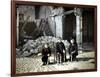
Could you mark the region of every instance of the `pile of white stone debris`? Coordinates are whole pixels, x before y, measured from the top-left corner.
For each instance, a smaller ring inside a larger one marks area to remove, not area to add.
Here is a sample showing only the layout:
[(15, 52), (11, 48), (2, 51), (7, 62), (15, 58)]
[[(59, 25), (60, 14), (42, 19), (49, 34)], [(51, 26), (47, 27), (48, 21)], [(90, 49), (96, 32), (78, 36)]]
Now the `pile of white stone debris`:
[[(18, 57), (24, 56), (22, 57), (28, 56), (33, 54), (37, 54), (37, 53), (41, 52), (42, 49), (44, 44), (48, 43), (50, 48), (54, 51), (56, 44), (56, 43), (58, 39), (58, 38), (51, 36), (44, 36), (40, 37), (35, 40), (28, 40), (23, 46), (21, 52), (20, 49), (16, 48), (16, 53), (17, 57), (20, 56)], [(64, 44), (67, 49), (69, 45), (69, 42), (66, 40), (62, 40), (62, 41)]]

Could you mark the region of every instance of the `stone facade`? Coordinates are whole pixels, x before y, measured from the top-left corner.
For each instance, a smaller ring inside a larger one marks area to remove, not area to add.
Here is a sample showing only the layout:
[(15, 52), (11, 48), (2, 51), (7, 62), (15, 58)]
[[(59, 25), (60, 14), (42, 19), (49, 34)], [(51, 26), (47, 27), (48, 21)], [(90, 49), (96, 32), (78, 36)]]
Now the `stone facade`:
[[(17, 12), (17, 42), (18, 44), (18, 39), (21, 33), (22, 35), (20, 36), (25, 36), (25, 32), (26, 34), (28, 33), (24, 30), (26, 26), (27, 28), (28, 26), (29, 25), (25, 25), (29, 22), (33, 22), (37, 25), (35, 26), (42, 31), (44, 36), (46, 35), (46, 36), (50, 35), (49, 36), (61, 37), (62, 39), (62, 25), (63, 27), (62, 20), (62, 15), (58, 15), (58, 14), (59, 14), (63, 13), (63, 9), (62, 7), (58, 7), (54, 9), (52, 6), (39, 6), (38, 17), (36, 20), (36, 13), (34, 12), (38, 11), (35, 9), (38, 9), (34, 6), (28, 6), (20, 5), (19, 7), (18, 5)], [(24, 15), (21, 17), (20, 14)], [(59, 16), (53, 16), (53, 15), (57, 15)], [(19, 24), (22, 23), (24, 24)], [(33, 25), (34, 27), (34, 24)], [(34, 31), (33, 32), (34, 34)]]
[[(82, 17), (86, 17), (83, 15), (88, 14), (87, 10), (85, 13), (83, 9), (77, 8), (69, 8), (71, 9), (67, 8), (67, 9), (63, 7), (44, 6), (30, 6), (24, 5), (20, 5), (18, 6), (17, 7), (17, 21), (16, 25), (17, 29), (16, 32), (17, 30), (17, 45), (20, 45), (20, 41), (21, 42), (25, 39), (29, 38), (29, 40), (32, 39), (30, 40), (35, 40), (40, 37), (53, 37), (57, 38), (59, 37), (63, 39), (64, 40), (69, 40), (67, 39), (73, 36), (75, 36), (77, 42), (79, 47), (82, 48), (83, 39), (84, 35), (85, 37), (89, 37), (90, 38), (88, 35), (90, 35), (90, 32), (88, 30), (88, 28), (86, 24), (85, 24), (85, 28), (84, 26), (83, 28), (84, 23), (83, 25), (83, 18), (86, 23), (87, 21), (88, 23), (89, 21), (88, 26), (90, 22), (90, 21), (93, 21), (90, 19), (85, 21), (85, 19), (87, 19)], [(87, 36), (85, 35), (86, 33), (84, 32), (88, 31), (89, 33)], [(83, 29), (86, 28), (86, 31), (85, 29), (83, 34)], [(91, 31), (93, 27), (94, 26), (92, 26)], [(22, 47), (24, 45), (23, 43)], [(91, 10), (90, 12), (92, 13)], [(92, 38), (92, 33), (91, 36)], [(84, 12), (84, 14), (82, 13)], [(92, 17), (92, 14), (91, 15)]]

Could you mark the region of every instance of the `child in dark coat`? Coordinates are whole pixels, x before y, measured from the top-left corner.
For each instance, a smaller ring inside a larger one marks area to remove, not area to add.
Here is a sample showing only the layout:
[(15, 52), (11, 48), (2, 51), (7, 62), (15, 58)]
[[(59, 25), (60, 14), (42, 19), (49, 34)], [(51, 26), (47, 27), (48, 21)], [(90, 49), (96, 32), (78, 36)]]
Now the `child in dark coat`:
[(61, 63), (65, 61), (66, 61), (66, 51), (64, 43), (61, 41), (61, 40), (60, 38), (56, 44), (56, 48), (58, 59), (59, 63)]
[(42, 59), (43, 65), (46, 65), (48, 61), (48, 57), (51, 55), (51, 51), (47, 44), (45, 44), (43, 49), (42, 50)]
[(71, 61), (75, 61), (76, 59), (77, 54), (78, 56), (78, 47), (76, 42), (75, 39), (72, 38), (70, 41), (69, 50), (68, 50), (70, 55), (70, 59)]

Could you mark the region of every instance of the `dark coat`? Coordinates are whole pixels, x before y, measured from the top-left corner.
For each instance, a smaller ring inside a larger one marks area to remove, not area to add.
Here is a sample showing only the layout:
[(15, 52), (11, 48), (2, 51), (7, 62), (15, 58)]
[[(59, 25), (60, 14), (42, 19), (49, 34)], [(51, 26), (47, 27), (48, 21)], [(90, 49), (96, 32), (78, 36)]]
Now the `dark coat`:
[(49, 47), (47, 48), (43, 48), (42, 51), (42, 61), (44, 61), (44, 62), (48, 60), (48, 54), (51, 55), (51, 51)]
[(72, 52), (75, 52), (72, 54), (77, 56), (78, 54), (78, 48), (77, 43), (72, 44), (74, 45), (70, 44), (68, 51), (70, 55)]
[(51, 54), (51, 51), (49, 47), (47, 48), (43, 48), (42, 51), (42, 56), (48, 56), (46, 55)]
[(61, 55), (63, 52), (64, 49), (65, 51), (65, 47), (63, 42), (57, 42), (56, 45), (56, 51), (60, 53)]

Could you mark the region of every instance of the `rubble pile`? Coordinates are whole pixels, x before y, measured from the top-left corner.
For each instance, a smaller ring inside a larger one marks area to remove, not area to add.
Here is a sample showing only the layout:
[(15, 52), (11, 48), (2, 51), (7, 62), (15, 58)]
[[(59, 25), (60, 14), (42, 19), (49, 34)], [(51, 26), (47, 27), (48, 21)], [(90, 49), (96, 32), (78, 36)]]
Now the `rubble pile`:
[[(23, 45), (22, 51), (19, 50), (19, 49), (16, 49), (16, 51), (18, 53), (17, 55), (19, 55), (19, 53), (20, 53), (20, 56), (28, 56), (32, 54), (36, 54), (38, 53), (41, 52), (42, 48), (43, 48), (44, 44), (48, 43), (49, 46), (54, 51), (55, 50), (56, 42), (57, 42), (58, 38), (52, 36), (42, 36), (36, 39), (36, 40), (29, 40)], [(68, 48), (69, 45), (69, 42), (67, 40), (62, 40), (63, 43), (63, 42), (66, 48)], [(18, 52), (20, 52), (18, 53)]]

